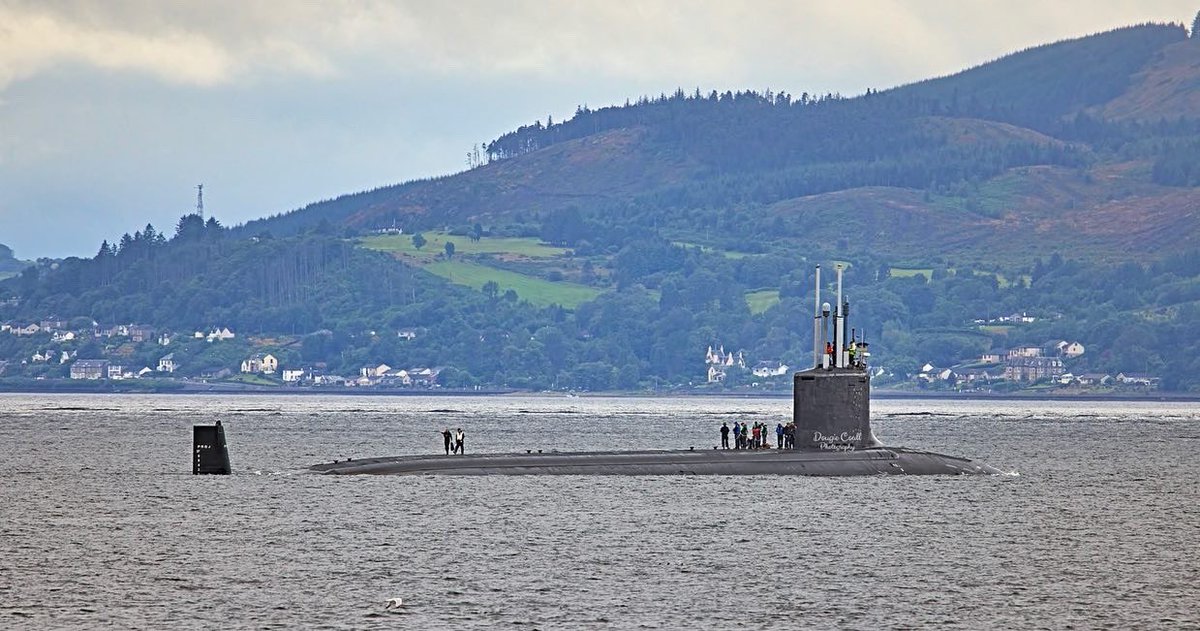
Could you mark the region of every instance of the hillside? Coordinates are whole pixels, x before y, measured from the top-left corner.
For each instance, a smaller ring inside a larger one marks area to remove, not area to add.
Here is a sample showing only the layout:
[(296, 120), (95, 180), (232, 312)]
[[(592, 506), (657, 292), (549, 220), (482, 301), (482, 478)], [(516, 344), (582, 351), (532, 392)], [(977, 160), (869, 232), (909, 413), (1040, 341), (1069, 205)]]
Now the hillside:
[[(874, 358), (897, 383), (924, 363), (950, 367), (1011, 346), (1077, 339), (1090, 348), (1069, 370), (1153, 373), (1171, 390), (1200, 389), (1200, 260), (1195, 253), (1200, 230), (1200, 118), (1195, 83), (1200, 47), (1177, 25), (1142, 25), (1025, 50), (953, 75), (854, 97), (766, 92), (675, 93), (599, 110), (580, 108), (569, 121), (522, 126), (485, 146), (479, 165), (462, 173), (359, 192), (230, 229), (187, 215), (170, 238), (149, 227), (88, 259), (69, 259), (0, 283), (0, 321), (24, 323), (54, 315), (83, 322), (145, 322), (179, 331), (229, 325), (253, 337), (236, 352), (268, 347), (292, 361), (352, 375), (365, 366), (399, 362), (450, 367), (453, 384), (580, 389), (694, 387), (712, 379), (703, 361), (705, 347), (738, 349), (749, 362), (805, 363), (811, 346), (801, 322), (811, 307), (811, 265), (845, 263), (859, 333), (872, 340)], [(83, 350), (49, 340), (0, 337), (0, 358), (19, 359), (47, 350)], [(196, 376), (232, 359), (193, 343), (179, 348)], [(88, 354), (126, 352), (148, 360), (161, 349), (93, 345)], [(66, 367), (30, 366), (26, 377), (62, 374)], [(729, 375), (727, 384), (754, 384), (749, 372)]]
[[(947, 77), (857, 97), (743, 93), (676, 94), (594, 111), (583, 108), (570, 120), (546, 127), (539, 122), (502, 136), (486, 147), (490, 162), (458, 175), (396, 186), (318, 204), (290, 214), (250, 224), (244, 230), (283, 233), (328, 221), (363, 230), (395, 225), (410, 230), (481, 223), (497, 234), (536, 235), (547, 219), (574, 210), (606, 235), (586, 239), (613, 242), (608, 230), (636, 223), (687, 241), (729, 247), (735, 241), (771, 241), (770, 247), (812, 249), (810, 237), (870, 225), (848, 247), (876, 253), (884, 225), (887, 256), (961, 259), (983, 265), (1013, 263), (1034, 254), (1060, 253), (1090, 260), (1130, 260), (1130, 236), (1090, 224), (1089, 217), (1142, 223), (1140, 237), (1195, 230), (1184, 209), (1196, 201), (1189, 180), (1200, 177), (1190, 158), (1200, 155), (1200, 89), (1196, 89), (1200, 47), (1176, 25), (1144, 25), (1029, 49)], [(1187, 238), (1156, 247), (1155, 257), (1181, 253)], [(1024, 240), (1026, 247), (1015, 251), (995, 246)]]

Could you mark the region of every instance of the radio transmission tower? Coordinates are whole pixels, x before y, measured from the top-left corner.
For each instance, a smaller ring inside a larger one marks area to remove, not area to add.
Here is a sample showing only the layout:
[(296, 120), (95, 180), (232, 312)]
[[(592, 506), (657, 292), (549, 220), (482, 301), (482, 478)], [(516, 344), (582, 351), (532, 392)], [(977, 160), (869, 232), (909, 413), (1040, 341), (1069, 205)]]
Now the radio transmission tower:
[(196, 212), (202, 220), (204, 217), (203, 192), (203, 183), (196, 185), (197, 191)]

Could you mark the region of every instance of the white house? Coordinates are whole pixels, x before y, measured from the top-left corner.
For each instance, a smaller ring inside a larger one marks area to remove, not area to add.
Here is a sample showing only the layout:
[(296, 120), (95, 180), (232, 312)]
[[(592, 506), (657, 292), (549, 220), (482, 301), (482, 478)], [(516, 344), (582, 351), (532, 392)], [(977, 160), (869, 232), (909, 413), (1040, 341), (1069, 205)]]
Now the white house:
[(743, 369), (746, 369), (743, 352), (739, 351), (735, 354), (732, 352), (726, 352), (722, 345), (715, 352), (710, 345), (706, 353), (706, 364), (729, 367), (736, 365)]
[(441, 368), (416, 367), (408, 370), (407, 373), (410, 378), (413, 385), (431, 387), (436, 385), (437, 378), (440, 373)]
[(108, 364), (107, 360), (84, 359), (76, 361), (70, 368), (70, 379), (81, 379), (96, 380), (104, 378)]
[(52, 340), (56, 342), (62, 342), (74, 340), (77, 337), (73, 331), (56, 331), (52, 336)]
[(241, 372), (246, 373), (251, 373), (274, 374), (278, 369), (278, 360), (272, 354), (255, 354), (242, 362), (241, 367)]
[(1146, 374), (1136, 373), (1127, 373), (1121, 372), (1116, 377), (1116, 381), (1121, 384), (1132, 386), (1138, 386), (1150, 388), (1155, 388), (1159, 386), (1160, 378)]
[(360, 369), (360, 377), (377, 378), (385, 376), (392, 369), (389, 365), (380, 363), (378, 366), (372, 367), (364, 367)]
[(235, 338), (235, 334), (231, 332), (228, 328), (223, 327), (221, 328), (215, 328), (206, 336), (206, 340), (209, 342), (230, 340)]
[(301, 381), (304, 377), (306, 372), (304, 369), (284, 369), (281, 374), (283, 382), (293, 383)]
[(1011, 358), (1034, 358), (1043, 356), (1041, 347), (1029, 345), (1011, 348), (1008, 352), (1006, 357)]
[(1071, 358), (1079, 357), (1085, 353), (1085, 347), (1081, 343), (1077, 342), (1072, 342), (1063, 348), (1062, 352), (1066, 357)]
[(765, 378), (784, 375), (788, 372), (789, 366), (778, 361), (759, 361), (755, 365), (751, 373), (756, 376)]
[(173, 357), (173, 352), (161, 357), (158, 363), (157, 370), (161, 372), (173, 373), (177, 368), (178, 366)]
[(392, 369), (380, 376), (385, 382), (391, 385), (411, 386), (413, 381), (409, 371), (402, 369)]

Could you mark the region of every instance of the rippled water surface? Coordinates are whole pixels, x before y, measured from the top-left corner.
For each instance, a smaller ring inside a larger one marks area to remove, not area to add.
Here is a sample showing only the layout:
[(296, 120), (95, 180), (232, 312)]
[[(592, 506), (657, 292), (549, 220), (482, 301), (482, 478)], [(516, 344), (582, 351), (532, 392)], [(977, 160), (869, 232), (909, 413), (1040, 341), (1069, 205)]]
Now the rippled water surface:
[[(723, 399), (3, 395), (0, 403), (0, 628), (482, 628), (969, 628), (1195, 628), (1200, 626), (1199, 491), (1200, 404), (874, 401), (871, 414), (883, 442), (980, 459), (1020, 475), (981, 477), (879, 477), (828, 479), (793, 477), (339, 477), (308, 474), (305, 466), (337, 458), (441, 451), (441, 427), (464, 427), (469, 451), (712, 447), (722, 420), (778, 421), (791, 413), (788, 399)], [(221, 419), (227, 427), (235, 476), (190, 476), (190, 425)], [(398, 613), (383, 606), (396, 595), (406, 602)]]

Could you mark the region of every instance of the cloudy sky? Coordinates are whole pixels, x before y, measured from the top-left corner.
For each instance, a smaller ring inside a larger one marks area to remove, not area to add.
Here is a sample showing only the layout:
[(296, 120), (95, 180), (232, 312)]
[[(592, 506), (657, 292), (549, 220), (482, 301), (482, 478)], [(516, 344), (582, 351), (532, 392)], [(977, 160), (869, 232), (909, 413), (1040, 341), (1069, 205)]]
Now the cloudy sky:
[(536, 119), (565, 119), (581, 104), (598, 107), (674, 90), (751, 89), (852, 95), (960, 70), (1025, 47), (1148, 21), (1190, 23), (1200, 5), (1193, 0), (753, 0), (542, 1), (508, 0), (315, 2), (282, 0), (0, 0), (0, 243), (11, 246), (19, 258), (91, 256), (103, 239), (113, 240), (150, 224), (171, 234), (179, 217), (195, 207), (195, 184), (204, 182), (206, 212), (230, 226), (345, 193), (463, 169), (469, 148)]

